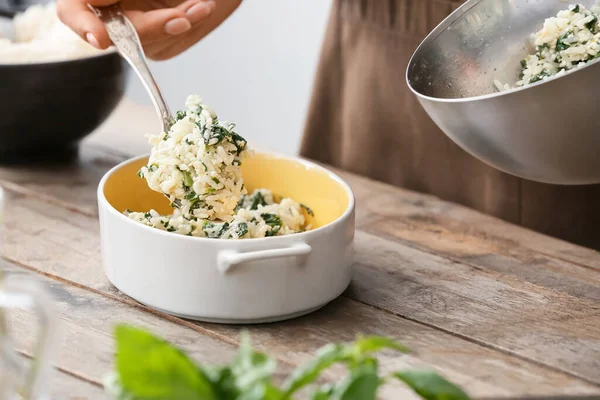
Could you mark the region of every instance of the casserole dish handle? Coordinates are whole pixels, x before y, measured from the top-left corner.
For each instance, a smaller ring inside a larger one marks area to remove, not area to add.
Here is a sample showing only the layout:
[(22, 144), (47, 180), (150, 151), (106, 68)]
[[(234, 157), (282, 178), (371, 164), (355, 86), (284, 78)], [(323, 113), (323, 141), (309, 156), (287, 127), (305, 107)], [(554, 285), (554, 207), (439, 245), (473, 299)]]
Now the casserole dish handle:
[(217, 260), (218, 267), (221, 272), (226, 273), (234, 267), (247, 262), (277, 258), (292, 257), (298, 257), (299, 264), (304, 263), (305, 257), (310, 254), (312, 250), (311, 246), (305, 243), (297, 243), (285, 248), (271, 249), (267, 250), (244, 252), (238, 252), (234, 250), (230, 250), (219, 253)]

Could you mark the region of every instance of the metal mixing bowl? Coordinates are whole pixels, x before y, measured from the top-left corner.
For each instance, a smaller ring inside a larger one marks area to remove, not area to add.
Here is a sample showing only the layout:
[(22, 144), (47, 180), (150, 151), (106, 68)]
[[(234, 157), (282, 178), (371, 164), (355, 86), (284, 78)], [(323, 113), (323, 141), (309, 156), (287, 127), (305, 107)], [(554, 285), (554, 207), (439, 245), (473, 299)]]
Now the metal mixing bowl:
[[(526, 179), (555, 184), (581, 184), (600, 183), (600, 109), (593, 96), (600, 91), (600, 66), (597, 60), (582, 68), (561, 77), (507, 92), (495, 93), (493, 79), (514, 85), (520, 72), (520, 60), (533, 50), (528, 37), (542, 27), (544, 20), (571, 4), (561, 0), (469, 0), (432, 31), (414, 53), (407, 70), (407, 82), (430, 117), (449, 137), (470, 154), (503, 171)], [(597, 0), (578, 0), (578, 3), (590, 8), (597, 5)]]

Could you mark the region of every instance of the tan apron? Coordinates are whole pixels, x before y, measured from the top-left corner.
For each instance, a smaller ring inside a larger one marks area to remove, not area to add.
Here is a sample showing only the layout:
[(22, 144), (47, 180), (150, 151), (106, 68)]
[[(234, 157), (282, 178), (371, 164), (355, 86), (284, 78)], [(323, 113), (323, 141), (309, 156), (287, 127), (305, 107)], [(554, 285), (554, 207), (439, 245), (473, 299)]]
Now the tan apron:
[(489, 167), (463, 151), (442, 133), (427, 116), (405, 83), (405, 73), (410, 56), (428, 32), (464, 1), (458, 0), (334, 0), (321, 57), (301, 151), (304, 156), (382, 181), (420, 192), (432, 194), (544, 233), (600, 250), (600, 185), (571, 187), (540, 184), (513, 177)]

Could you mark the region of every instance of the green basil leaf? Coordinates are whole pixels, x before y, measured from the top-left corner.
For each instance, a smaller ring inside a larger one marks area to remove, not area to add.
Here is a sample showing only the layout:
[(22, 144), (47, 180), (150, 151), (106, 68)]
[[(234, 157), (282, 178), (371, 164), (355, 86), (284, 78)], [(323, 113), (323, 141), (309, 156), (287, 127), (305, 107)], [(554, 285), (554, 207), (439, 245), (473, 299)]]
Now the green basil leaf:
[(243, 332), (239, 351), (231, 365), (232, 373), (235, 378), (236, 386), (242, 391), (251, 388), (260, 383), (268, 383), (276, 369), (276, 362), (263, 353), (257, 352), (252, 349), (248, 335)]
[(381, 381), (378, 375), (377, 364), (375, 360), (369, 360), (369, 362), (360, 365), (352, 370), (350, 376), (344, 379), (340, 385), (336, 389), (333, 395), (333, 400), (375, 400), (377, 391), (380, 385)]
[(262, 383), (255, 386), (251, 389), (246, 391), (239, 396), (236, 400), (281, 400), (283, 395), (281, 391), (270, 383)]
[(335, 387), (332, 383), (327, 383), (319, 388), (312, 394), (311, 399), (314, 400), (329, 400), (333, 394)]
[(237, 400), (240, 394), (235, 382), (235, 378), (229, 366), (224, 367), (212, 368), (206, 368), (204, 369), (207, 375), (213, 383), (216, 394), (216, 398), (220, 400)]
[(116, 337), (117, 357), (116, 364), (120, 382), (124, 390), (137, 400), (170, 400), (174, 399), (185, 400), (217, 400), (211, 383), (206, 374), (195, 365), (184, 353), (167, 342), (139, 329), (119, 324), (116, 329)]
[(353, 346), (355, 353), (359, 355), (366, 355), (370, 353), (377, 352), (386, 349), (391, 349), (403, 353), (409, 353), (410, 351), (408, 348), (392, 339), (384, 337), (376, 336), (372, 336), (370, 337), (359, 337)]
[(343, 345), (335, 344), (329, 344), (318, 350), (316, 354), (316, 358), (292, 372), (289, 378), (283, 383), (284, 395), (284, 399), (289, 399), (291, 395), (303, 387), (315, 381), (322, 372), (336, 363), (347, 359), (349, 354), (348, 347)]
[(438, 374), (432, 371), (402, 371), (392, 374), (398, 379), (402, 381), (416, 393), (424, 399), (429, 400), (470, 400), (470, 397), (461, 389)]

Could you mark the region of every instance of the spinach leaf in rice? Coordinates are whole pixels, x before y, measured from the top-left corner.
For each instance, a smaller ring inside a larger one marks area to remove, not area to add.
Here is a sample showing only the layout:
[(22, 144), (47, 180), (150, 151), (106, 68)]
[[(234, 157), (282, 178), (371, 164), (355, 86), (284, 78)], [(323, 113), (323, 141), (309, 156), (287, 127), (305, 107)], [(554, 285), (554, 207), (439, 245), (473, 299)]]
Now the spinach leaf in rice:
[(239, 239), (245, 236), (249, 232), (248, 228), (248, 224), (246, 222), (242, 222), (237, 225), (236, 233)]
[(175, 116), (176, 121), (178, 121), (186, 117), (186, 112), (182, 110), (180, 110), (176, 112), (176, 118)]
[(571, 47), (571, 43), (566, 40), (570, 37), (573, 36), (573, 32), (566, 32), (558, 38), (556, 42), (555, 49), (558, 52), (565, 50)]
[(278, 215), (274, 214), (265, 213), (260, 215), (266, 225), (270, 228), (266, 233), (266, 237), (275, 236), (280, 232), (282, 225), (282, 220)]
[(218, 223), (206, 221), (203, 224), (203, 230), (206, 237), (211, 238), (221, 238), (227, 230), (229, 228), (229, 224), (227, 222), (223, 223)]
[[(137, 221), (162, 230), (193, 236), (220, 239), (242, 239), (268, 237), (292, 234), (307, 231), (310, 227), (302, 211), (313, 213), (311, 209), (290, 199), (283, 199), (278, 203), (274, 202), (272, 193), (265, 189), (260, 189), (249, 195), (244, 196), (240, 201), (236, 212), (228, 222), (222, 221), (200, 219), (183, 215), (180, 209), (176, 209), (172, 215), (153, 218), (150, 213), (142, 213), (124, 212), (128, 216)], [(189, 192), (187, 197), (192, 198), (193, 192)], [(259, 205), (255, 199), (261, 199)], [(196, 197), (193, 201), (200, 202)]]
[(301, 203), (300, 202), (300, 206), (306, 211), (308, 215), (313, 216), (314, 216), (314, 211), (313, 213), (312, 209), (305, 205)]
[(585, 24), (585, 27), (592, 32), (595, 32), (596, 30), (596, 26), (598, 21), (598, 17), (595, 15), (593, 15), (593, 17), (590, 21)]
[(543, 71), (536, 75), (531, 78), (530, 78), (529, 82), (532, 83), (534, 83), (543, 80), (544, 78), (552, 76), (552, 74), (545, 70), (543, 70)]
[[(183, 176), (184, 176), (183, 180), (183, 184), (187, 189), (191, 188), (194, 182), (190, 172), (186, 171), (182, 171)], [(187, 199), (187, 194), (185, 198)]]

